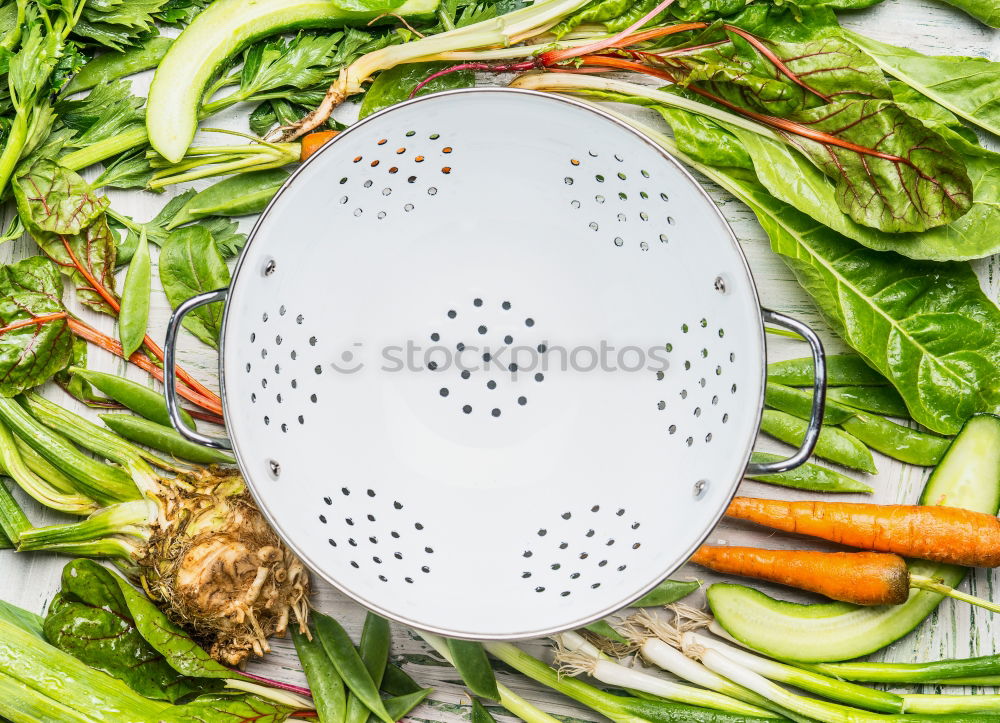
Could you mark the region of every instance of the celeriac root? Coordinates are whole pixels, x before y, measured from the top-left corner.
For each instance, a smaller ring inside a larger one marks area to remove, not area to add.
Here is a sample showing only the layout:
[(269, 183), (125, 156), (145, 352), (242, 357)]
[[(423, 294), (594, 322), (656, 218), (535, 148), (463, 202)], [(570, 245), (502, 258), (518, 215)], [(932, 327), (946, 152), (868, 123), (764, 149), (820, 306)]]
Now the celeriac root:
[(273, 531), (255, 505), (236, 470), (214, 467), (176, 477), (164, 496), (167, 525), (158, 525), (138, 562), (144, 587), (174, 622), (188, 628), (218, 661), (231, 665), (241, 665), (252, 652), (259, 656), (270, 650), (266, 639), (272, 635), (284, 636), (291, 615), (305, 633), (308, 608), (309, 580), (306, 568)]

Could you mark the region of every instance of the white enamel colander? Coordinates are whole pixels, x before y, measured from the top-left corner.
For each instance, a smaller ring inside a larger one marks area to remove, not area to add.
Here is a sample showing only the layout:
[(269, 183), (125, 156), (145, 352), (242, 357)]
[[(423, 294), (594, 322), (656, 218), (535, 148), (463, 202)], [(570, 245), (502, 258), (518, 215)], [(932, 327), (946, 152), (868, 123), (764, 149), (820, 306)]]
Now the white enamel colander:
[(219, 367), (229, 441), (206, 437), (179, 424), (172, 374), (167, 375), (167, 398), (177, 430), (193, 441), (232, 449), (259, 507), (286, 542), (317, 574), (372, 610), (411, 626), (459, 638), (516, 640), (585, 625), (630, 603), (683, 564), (716, 524), (746, 470), (762, 410), (765, 367), (764, 321), (788, 326), (809, 340), (817, 366), (814, 417), (802, 448), (788, 461), (755, 472), (788, 470), (806, 460), (818, 434), (825, 374), (820, 342), (807, 326), (759, 307), (754, 284), (734, 235), (708, 196), (679, 164), (641, 134), (588, 105), (556, 96), (508, 89), (466, 89), (419, 98), (366, 118), (339, 135), (297, 171), (260, 217), (234, 273), (231, 288), (192, 298), (176, 310), (168, 331), (166, 369), (171, 370), (182, 316), (203, 303), (226, 300)]

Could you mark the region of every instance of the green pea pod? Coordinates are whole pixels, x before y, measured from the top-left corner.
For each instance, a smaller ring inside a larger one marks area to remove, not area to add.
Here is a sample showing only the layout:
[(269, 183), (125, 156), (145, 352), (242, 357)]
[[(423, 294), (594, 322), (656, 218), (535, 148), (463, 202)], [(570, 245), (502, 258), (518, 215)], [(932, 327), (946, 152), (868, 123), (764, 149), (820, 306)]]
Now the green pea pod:
[[(407, 715), (423, 701), (434, 690), (431, 688), (422, 688), (415, 692), (409, 694), (388, 698), (384, 700), (385, 707), (391, 717), (397, 721), (403, 718)], [(370, 716), (369, 720), (373, 722), (377, 720), (374, 716)]]
[(628, 640), (620, 634), (604, 620), (600, 620), (583, 627), (586, 630), (619, 643), (628, 644)]
[(157, 424), (141, 417), (125, 414), (101, 414), (100, 417), (109, 428), (121, 437), (184, 460), (201, 464), (221, 463), (226, 464), (233, 464), (236, 460), (227, 453), (213, 449), (188, 441), (172, 428)]
[(136, 73), (156, 67), (164, 56), (172, 43), (172, 38), (156, 36), (147, 40), (140, 45), (121, 52), (107, 52), (86, 63), (61, 92), (65, 96), (93, 88)]
[(674, 603), (692, 593), (700, 587), (701, 583), (697, 581), (679, 581), (667, 579), (663, 581), (654, 589), (630, 605), (634, 607), (656, 607)]
[(496, 720), (482, 704), (477, 699), (473, 698), (472, 701), (472, 708), (470, 717), (471, 723), (497, 723)]
[[(148, 420), (170, 427), (171, 423), (163, 395), (145, 386), (120, 376), (77, 367), (71, 367), (67, 370), (72, 374), (79, 376), (108, 397)], [(192, 429), (196, 428), (194, 421), (187, 411), (181, 410), (180, 415), (185, 425)]]
[(314, 613), (317, 636), (348, 689), (362, 701), (372, 713), (385, 723), (396, 723), (388, 713), (379, 695), (378, 689), (347, 633), (337, 621), (321, 613)]
[(315, 635), (311, 640), (293, 626), (292, 636), (295, 647), (307, 679), (320, 723), (344, 723), (347, 697), (342, 679)]
[[(359, 655), (377, 688), (381, 685), (388, 659), (391, 634), (389, 623), (383, 618), (373, 613), (369, 612), (366, 617), (359, 645)], [(369, 710), (357, 695), (352, 694), (348, 696), (346, 719), (347, 723), (365, 723), (369, 716)]]
[(415, 693), (423, 690), (418, 683), (401, 668), (389, 662), (386, 666), (381, 686), (381, 690), (391, 696), (399, 697)]
[[(813, 394), (808, 391), (770, 381), (766, 383), (765, 402), (768, 406), (807, 420), (811, 417)], [(825, 406), (823, 424), (839, 424), (853, 416), (856, 411), (828, 400)]]
[[(862, 442), (840, 428), (823, 426), (814, 452), (816, 456), (844, 466), (873, 474), (877, 472), (871, 453)], [(786, 413), (766, 408), (762, 413), (761, 431), (794, 446), (799, 446), (804, 438), (808, 425), (806, 421)]]
[(889, 386), (845, 386), (841, 387), (832, 387), (827, 390), (827, 399), (857, 409), (887, 416), (902, 418), (909, 418), (910, 414), (902, 398), (894, 388)]
[(914, 430), (874, 415), (860, 411), (856, 416), (841, 424), (842, 428), (872, 448), (892, 458), (911, 464), (922, 466), (933, 466), (938, 463), (951, 444), (950, 439)]
[[(858, 493), (871, 494), (873, 491), (871, 487), (864, 483), (830, 469), (811, 463), (806, 463), (794, 469), (783, 473), (763, 475), (748, 475), (748, 478), (765, 483), (804, 490), (833, 493)], [(777, 462), (786, 456), (755, 451), (750, 458), (755, 463)]]
[[(859, 355), (851, 354), (841, 354), (839, 355), (827, 355), (826, 360), (828, 386), (879, 386), (888, 385), (888, 381), (876, 371), (870, 368)], [(768, 364), (767, 372), (768, 380), (791, 386), (811, 386), (813, 382), (813, 364), (811, 356)]]
[(247, 215), (261, 212), (289, 176), (289, 172), (279, 169), (269, 169), (232, 176), (208, 187), (191, 197), (179, 210), (166, 227), (170, 230), (204, 217), (213, 216), (225, 216), (229, 217)]
[(480, 642), (451, 639), (447, 639), (447, 644), (453, 660), (453, 664), (467, 686), (476, 695), (493, 700), (499, 700), (500, 696), (495, 675), (484, 648)]
[(128, 358), (141, 346), (147, 330), (150, 303), (151, 283), (151, 264), (146, 235), (144, 230), (140, 235), (139, 242), (127, 271), (121, 298), (121, 306), (119, 316), (119, 333), (124, 357)]

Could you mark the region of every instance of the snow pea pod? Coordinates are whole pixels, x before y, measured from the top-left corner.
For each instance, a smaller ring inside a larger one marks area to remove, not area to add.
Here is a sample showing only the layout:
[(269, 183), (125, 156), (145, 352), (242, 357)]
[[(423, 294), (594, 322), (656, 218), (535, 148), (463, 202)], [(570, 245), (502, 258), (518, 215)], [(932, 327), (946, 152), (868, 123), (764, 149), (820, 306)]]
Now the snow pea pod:
[(320, 723), (342, 723), (345, 715), (347, 698), (343, 682), (316, 636), (310, 639), (293, 627), (292, 636), (295, 647), (307, 679)]
[(477, 699), (473, 698), (472, 701), (472, 708), (470, 716), (471, 723), (497, 723), (496, 720), (482, 704)]
[[(844, 466), (873, 474), (877, 472), (871, 453), (863, 443), (844, 430), (837, 427), (824, 426), (821, 430), (814, 454), (819, 457)], [(775, 410), (767, 409), (763, 412), (760, 430), (767, 434), (796, 447), (800, 445), (808, 426), (807, 422), (792, 415)]]
[(107, 52), (86, 63), (67, 85), (63, 91), (64, 96), (71, 95), (146, 70), (155, 68), (166, 53), (173, 39), (156, 35), (137, 46), (121, 52)]
[(656, 607), (671, 604), (689, 595), (700, 587), (700, 581), (680, 581), (668, 579), (663, 581), (654, 589), (631, 604), (632, 607)]
[[(79, 376), (107, 396), (148, 420), (167, 426), (171, 425), (163, 395), (131, 380), (115, 375), (77, 367), (69, 367), (70, 373)], [(181, 410), (181, 417), (188, 428), (195, 429), (195, 423), (187, 411)]]
[[(872, 494), (872, 488), (862, 482), (830, 469), (811, 463), (807, 463), (787, 472), (765, 475), (748, 475), (748, 478), (765, 483), (812, 491), (835, 493), (857, 493)], [(781, 455), (759, 452), (754, 452), (751, 457), (751, 461), (757, 463), (774, 462), (786, 458)]]
[[(811, 392), (777, 383), (769, 380), (766, 385), (765, 402), (768, 406), (807, 420), (811, 417), (813, 396)], [(855, 410), (849, 408), (828, 400), (825, 406), (823, 424), (839, 424), (847, 420), (855, 414)]]
[[(369, 612), (366, 617), (358, 649), (359, 654), (376, 687), (381, 685), (388, 659), (390, 640), (390, 628), (388, 622), (383, 618), (373, 613)], [(369, 710), (356, 694), (351, 693), (348, 697), (347, 704), (346, 723), (365, 723), (369, 716)]]
[(834, 401), (843, 405), (866, 411), (891, 417), (906, 418), (910, 416), (904, 401), (897, 391), (892, 386), (843, 386), (841, 387), (832, 387), (827, 390), (827, 402)]
[[(853, 354), (827, 355), (827, 386), (880, 386), (889, 384), (885, 378), (866, 364), (860, 356)], [(813, 364), (811, 356), (768, 364), (767, 370), (768, 380), (791, 386), (811, 386), (813, 382)]]
[(204, 217), (213, 216), (225, 216), (230, 217), (247, 215), (261, 212), (288, 178), (290, 173), (281, 169), (269, 169), (232, 176), (210, 186), (191, 197), (178, 211), (165, 229), (170, 230)]
[(914, 430), (874, 415), (862, 412), (842, 423), (840, 427), (874, 449), (888, 456), (910, 464), (925, 466), (932, 466), (938, 463), (950, 445), (950, 439)]
[(144, 418), (127, 414), (103, 414), (99, 417), (113, 432), (126, 439), (187, 461), (203, 464), (219, 463), (231, 464), (236, 460), (229, 454), (188, 441), (172, 428), (161, 425)]
[(496, 678), (485, 650), (480, 642), (450, 639), (445, 639), (452, 657), (452, 663), (471, 692), (479, 696), (493, 700), (500, 700)]
[(362, 701), (372, 713), (385, 723), (395, 723), (382, 702), (376, 685), (348, 635), (341, 625), (331, 617), (318, 613), (314, 613), (317, 636), (348, 689)]
[[(388, 698), (384, 700), (385, 707), (389, 714), (394, 720), (398, 721), (404, 718), (432, 692), (432, 688), (422, 688), (415, 692), (405, 695)], [(367, 719), (373, 723), (378, 719), (373, 714)]]
[(407, 695), (418, 692), (422, 690), (421, 686), (408, 674), (400, 667), (389, 662), (386, 666), (381, 686), (381, 690), (391, 696), (398, 697)]
[(629, 644), (628, 640), (614, 629), (611, 625), (604, 620), (599, 620), (584, 627), (584, 629), (613, 641), (624, 644)]
[(139, 241), (128, 268), (122, 292), (119, 316), (119, 336), (122, 347), (122, 356), (127, 359), (141, 346), (147, 329), (150, 305), (151, 283), (151, 263), (145, 229), (139, 234)]

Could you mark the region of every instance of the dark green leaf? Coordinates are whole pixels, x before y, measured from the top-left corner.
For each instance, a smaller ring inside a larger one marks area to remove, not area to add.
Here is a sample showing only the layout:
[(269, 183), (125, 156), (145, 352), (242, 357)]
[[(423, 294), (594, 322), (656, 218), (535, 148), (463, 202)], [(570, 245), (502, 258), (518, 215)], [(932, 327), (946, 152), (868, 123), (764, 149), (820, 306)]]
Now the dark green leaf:
[[(432, 74), (454, 64), (445, 62), (417, 63), (398, 65), (381, 73), (372, 84), (363, 99), (359, 117), (364, 117), (377, 111), (408, 99), (418, 84)], [(476, 82), (473, 71), (458, 71), (435, 79), (422, 88), (416, 95), (420, 96), (451, 89), (470, 87)]]
[(207, 218), (197, 224), (210, 233), (220, 254), (226, 259), (238, 256), (246, 242), (246, 234), (240, 233), (238, 223), (222, 217)]
[(0, 325), (7, 327), (21, 322), (27, 325), (5, 331), (0, 337), (0, 395), (8, 397), (43, 383), (70, 363), (73, 349), (73, 336), (64, 317), (56, 316), (42, 323), (30, 323), (42, 317), (64, 314), (65, 310), (61, 298), (61, 281), (58, 271), (52, 263), (41, 257), (32, 257), (16, 263), (0, 267)]
[(95, 195), (89, 185), (77, 174), (47, 159), (37, 159), (18, 174), (14, 183), (14, 191), (20, 216), (31, 229), (66, 235), (76, 234), (91, 224), (108, 206), (108, 199)]
[(163, 23), (171, 25), (184, 25), (190, 23), (193, 19), (203, 8), (209, 4), (210, 0), (168, 0), (156, 15)]
[[(94, 288), (92, 279), (102, 286), (109, 294), (114, 294), (115, 286), (114, 270), (116, 265), (116, 239), (108, 224), (105, 215), (101, 216), (80, 233), (72, 235), (60, 235), (42, 231), (32, 232), (33, 238), (44, 253), (57, 263), (61, 271), (72, 279), (77, 288), (77, 294), (82, 303), (99, 312), (115, 315), (114, 311)], [(77, 262), (86, 272), (86, 276), (76, 267)]]
[(342, 32), (318, 34), (300, 34), (290, 39), (274, 39), (252, 46), (246, 51), (240, 79), (241, 91), (246, 98), (252, 98), (254, 94), (285, 87), (304, 89), (328, 82), (331, 73), (330, 65), (343, 34)]
[(912, 50), (879, 42), (845, 29), (843, 35), (871, 56), (885, 72), (897, 78), (962, 118), (1000, 136), (1000, 63), (981, 58), (956, 56), (928, 56)]
[(804, 288), (812, 295), (818, 307), (840, 336), (891, 382), (901, 394), (914, 420), (943, 435), (956, 433), (974, 412), (997, 412), (1000, 408), (1000, 311), (983, 292), (970, 266), (965, 263), (930, 263), (905, 260), (890, 253), (880, 253), (857, 247), (849, 240), (769, 195), (760, 185), (733, 177), (726, 185), (752, 208), (770, 237), (773, 250), (783, 256)]
[(44, 633), (50, 643), (93, 667), (121, 680), (145, 697), (173, 702), (189, 694), (206, 690), (206, 682), (181, 675), (168, 664), (162, 655), (149, 645), (136, 628), (135, 621), (113, 574), (93, 561), (77, 560), (66, 565), (62, 577), (62, 587), (44, 622)]
[[(190, 298), (198, 294), (227, 287), (230, 279), (229, 272), (211, 234), (201, 226), (191, 226), (171, 232), (162, 247), (159, 259), (159, 274), (162, 286), (169, 302), (173, 308)], [(185, 317), (183, 325), (198, 338), (213, 347), (217, 347), (224, 305), (220, 302), (200, 307)]]
[(447, 642), (452, 658), (452, 663), (469, 689), (476, 695), (494, 700), (499, 700), (500, 696), (498, 691), (496, 678), (482, 643), (448, 638)]

